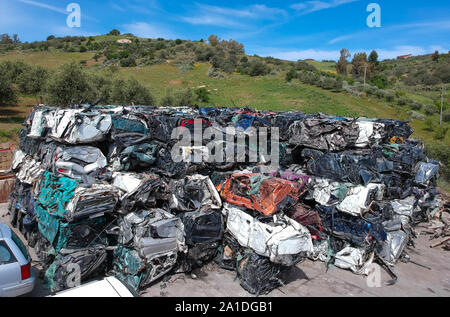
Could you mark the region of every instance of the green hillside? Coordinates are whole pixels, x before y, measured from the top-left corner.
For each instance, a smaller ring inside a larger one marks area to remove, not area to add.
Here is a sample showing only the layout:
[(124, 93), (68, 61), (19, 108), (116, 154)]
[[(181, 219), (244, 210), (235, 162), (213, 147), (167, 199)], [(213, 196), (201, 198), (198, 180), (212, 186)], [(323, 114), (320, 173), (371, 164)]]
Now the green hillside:
[[(104, 35), (99, 37), (50, 39), (49, 41), (5, 46), (0, 44), (0, 63), (19, 61), (36, 66), (42, 66), (50, 81), (64, 64), (72, 62), (82, 66), (86, 74), (98, 77), (94, 85), (114, 85), (115, 80), (134, 78), (151, 93), (155, 104), (160, 105), (167, 97), (182, 91), (195, 91), (201, 87), (207, 92), (209, 101), (205, 102), (198, 99), (190, 101), (200, 106), (248, 106), (262, 110), (298, 110), (308, 113), (321, 112), (337, 116), (391, 118), (409, 121), (415, 132), (413, 137), (423, 139), (430, 147), (446, 148), (450, 145), (450, 132), (437, 130), (439, 123), (438, 105), (440, 84), (426, 85), (422, 82), (402, 80), (409, 76), (420, 77), (424, 68), (430, 76), (440, 76), (438, 69), (447, 65), (447, 55), (441, 55), (438, 67), (430, 56), (404, 61), (382, 61), (372, 75), (385, 75), (389, 85), (381, 88), (369, 84), (365, 87), (359, 83), (360, 77), (350, 73), (346, 76), (337, 75), (335, 62), (327, 61), (292, 62), (246, 55), (238, 42), (218, 41), (215, 46), (202, 41), (168, 41), (161, 39), (141, 39), (130, 35), (112, 36)], [(48, 102), (48, 93), (44, 88), (37, 93), (22, 93), (19, 83), (12, 84), (18, 95), (17, 103), (0, 105), (0, 140), (17, 143), (20, 126), (32, 105), (41, 102)], [(117, 44), (117, 39), (130, 38), (131, 44)], [(92, 97), (97, 98), (104, 87), (99, 87)], [(443, 130), (450, 128), (449, 122), (443, 122)], [(448, 156), (448, 151), (435, 157)], [(449, 185), (442, 181), (441, 185), (449, 189)], [(293, 75), (291, 79), (286, 80), (289, 72)], [(449, 99), (445, 97), (446, 107)], [(418, 76), (415, 67), (420, 70)]]

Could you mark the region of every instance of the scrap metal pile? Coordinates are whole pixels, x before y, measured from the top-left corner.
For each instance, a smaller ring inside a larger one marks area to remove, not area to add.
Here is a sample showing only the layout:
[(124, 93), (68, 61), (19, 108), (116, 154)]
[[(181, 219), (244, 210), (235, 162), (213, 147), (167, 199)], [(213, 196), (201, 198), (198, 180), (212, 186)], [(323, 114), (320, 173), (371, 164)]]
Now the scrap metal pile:
[[(12, 224), (21, 230), (38, 255), (45, 274), (45, 283), (54, 291), (73, 286), (72, 273), (77, 272), (83, 281), (95, 275), (115, 275), (138, 292), (163, 276), (183, 272), (188, 273), (211, 262), (225, 269), (236, 271), (241, 286), (252, 294), (264, 294), (286, 283), (291, 268), (307, 258), (361, 274), (368, 274), (372, 262), (377, 262), (388, 270), (394, 283), (396, 278), (392, 268), (399, 259), (407, 259), (406, 246), (414, 246), (414, 226), (433, 217), (440, 207), (436, 185), (440, 163), (428, 159), (420, 142), (409, 138), (413, 131), (406, 123), (392, 120), (351, 119), (291, 112), (266, 112), (247, 109), (211, 108), (158, 108), (143, 106), (81, 106), (65, 109), (40, 105), (35, 108), (25, 122), (20, 137), (20, 149), (15, 154), (12, 169), (17, 177), (10, 205)], [(279, 165), (270, 164), (266, 154), (256, 151), (258, 160), (251, 160), (252, 151), (271, 140), (271, 136), (255, 144), (250, 141), (256, 129), (279, 128)], [(173, 150), (179, 140), (173, 137), (174, 128), (184, 133), (213, 131), (226, 133), (225, 140), (215, 140), (215, 153), (208, 152), (211, 139), (193, 137), (192, 143), (180, 147), (182, 160), (174, 159)], [(191, 158), (196, 155), (227, 156), (230, 148), (235, 159), (223, 162), (206, 159), (198, 161)]]

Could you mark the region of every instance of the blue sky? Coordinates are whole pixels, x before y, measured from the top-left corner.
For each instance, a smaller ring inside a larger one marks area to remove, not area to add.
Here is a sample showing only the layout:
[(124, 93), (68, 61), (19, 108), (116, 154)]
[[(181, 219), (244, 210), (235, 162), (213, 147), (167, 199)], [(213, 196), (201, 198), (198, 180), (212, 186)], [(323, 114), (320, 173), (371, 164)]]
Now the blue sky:
[[(72, 35), (91, 35), (104, 34), (114, 28), (143, 37), (156, 37), (189, 39), (193, 40), (206, 39), (211, 34), (215, 34), (224, 39), (234, 39), (244, 44), (247, 53), (293, 60), (309, 58), (320, 59), (337, 59), (341, 48), (346, 47), (352, 52), (377, 50), (381, 58), (393, 58), (399, 55), (411, 53), (415, 55), (431, 53), (437, 50), (444, 52), (450, 51), (450, 1), (446, 0), (425, 1), (421, 0), (327, 0), (241, 1), (229, 0), (225, 1), (139, 0), (122, 1), (114, 0), (0, 0), (0, 33), (17, 33), (22, 41), (45, 40), (50, 33), (57, 36)], [(67, 13), (66, 8), (70, 2), (78, 3), (81, 8), (81, 28), (69, 28), (66, 24)], [(381, 28), (368, 28), (366, 21), (369, 14), (366, 9), (370, 3), (378, 3), (381, 8)]]

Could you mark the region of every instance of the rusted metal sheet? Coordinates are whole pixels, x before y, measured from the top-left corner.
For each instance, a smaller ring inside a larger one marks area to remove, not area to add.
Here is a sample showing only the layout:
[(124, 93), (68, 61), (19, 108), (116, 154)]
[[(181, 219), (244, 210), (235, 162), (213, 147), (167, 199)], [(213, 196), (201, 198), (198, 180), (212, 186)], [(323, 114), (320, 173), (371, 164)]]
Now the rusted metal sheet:
[(8, 202), (9, 198), (10, 195), (13, 190), (15, 177), (12, 173), (7, 175), (0, 175), (0, 203), (4, 203)]

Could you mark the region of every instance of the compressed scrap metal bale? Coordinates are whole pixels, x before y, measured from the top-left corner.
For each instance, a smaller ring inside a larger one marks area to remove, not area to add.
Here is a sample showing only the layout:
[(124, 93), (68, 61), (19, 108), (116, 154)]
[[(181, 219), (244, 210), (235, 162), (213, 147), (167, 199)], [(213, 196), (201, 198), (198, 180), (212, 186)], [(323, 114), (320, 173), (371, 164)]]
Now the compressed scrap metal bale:
[(293, 205), (299, 199), (299, 188), (297, 183), (278, 178), (248, 173), (250, 174), (235, 174), (226, 180), (223, 185), (219, 186), (221, 195), (223, 199), (232, 204), (254, 210), (257, 210), (266, 215), (271, 215)]
[(194, 267), (199, 267), (213, 259), (216, 255), (218, 248), (223, 237), (224, 227), (224, 222), (223, 215), (217, 210), (208, 209), (199, 211), (182, 213), (180, 216), (183, 222), (184, 226), (186, 243), (188, 247), (188, 251), (181, 261), (185, 272), (191, 271)]
[(139, 213), (130, 213), (124, 217), (119, 223), (120, 228), (119, 243), (119, 248), (114, 251), (115, 258), (114, 263), (114, 269), (117, 275), (137, 291), (148, 285), (159, 278), (168, 273), (174, 268), (177, 262), (178, 252), (185, 252), (186, 250), (184, 237), (183, 224), (179, 218), (161, 209), (154, 209), (147, 211), (143, 211)]
[(145, 174), (123, 173), (113, 173), (113, 185), (121, 191), (120, 199), (121, 205), (121, 211), (124, 213), (157, 207), (157, 200), (164, 198), (160, 190), (163, 183), (160, 177), (154, 174)]
[(254, 218), (242, 210), (231, 206), (227, 205), (223, 208), (227, 215), (227, 229), (243, 247), (247, 247), (252, 249), (258, 254), (269, 258), (272, 262), (282, 264), (286, 266), (291, 266), (302, 259), (308, 252), (313, 252), (313, 247), (310, 232), (304, 227), (295, 221), (287, 217), (278, 219), (275, 215), (273, 222), (266, 224)]
[(264, 295), (269, 293), (273, 290), (286, 284), (288, 275), (292, 267), (274, 263), (272, 262), (266, 257), (261, 256), (254, 252), (248, 252), (239, 259), (237, 265), (237, 275), (241, 286), (251, 294), (260, 295)]
[(181, 212), (196, 211), (205, 206), (207, 206), (212, 209), (220, 209), (222, 206), (221, 198), (209, 177), (200, 175), (195, 175), (191, 176), (188, 176), (180, 180), (173, 181), (168, 185), (171, 188), (172, 194), (169, 201), (169, 206), (171, 210)]
[(45, 286), (55, 292), (68, 288), (78, 286), (82, 282), (86, 280), (94, 274), (100, 274), (102, 264), (106, 261), (106, 251), (104, 245), (95, 245), (90, 247), (78, 249), (62, 249), (56, 257), (55, 260), (45, 272), (44, 285)]

